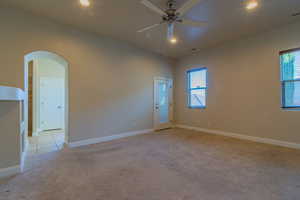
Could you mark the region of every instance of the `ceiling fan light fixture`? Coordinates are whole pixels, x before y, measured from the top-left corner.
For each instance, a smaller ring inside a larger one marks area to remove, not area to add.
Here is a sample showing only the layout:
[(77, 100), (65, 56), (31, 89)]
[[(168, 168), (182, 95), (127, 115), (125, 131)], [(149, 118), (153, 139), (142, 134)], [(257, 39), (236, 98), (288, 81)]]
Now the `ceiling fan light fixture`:
[(88, 0), (79, 0), (80, 4), (84, 7), (89, 7), (90, 5), (90, 1)]
[(177, 42), (177, 38), (173, 37), (171, 38), (169, 39), (171, 40), (169, 40), (171, 44), (176, 44)]
[(255, 9), (258, 5), (258, 2), (255, 0), (251, 0), (247, 3), (246, 8), (247, 10), (251, 10)]

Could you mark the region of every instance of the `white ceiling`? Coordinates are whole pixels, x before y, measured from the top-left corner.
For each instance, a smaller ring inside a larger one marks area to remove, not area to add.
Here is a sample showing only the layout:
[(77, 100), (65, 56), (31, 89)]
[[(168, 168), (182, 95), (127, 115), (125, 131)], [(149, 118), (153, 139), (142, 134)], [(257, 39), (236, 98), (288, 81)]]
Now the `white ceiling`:
[[(204, 28), (195, 28), (182, 25), (175, 26), (175, 34), (180, 41), (175, 45), (169, 44), (166, 40), (166, 27), (159, 27), (144, 33), (137, 33), (136, 31), (146, 26), (151, 25), (161, 21), (160, 17), (141, 4), (139, 0), (90, 0), (92, 4), (87, 8), (83, 8), (79, 5), (78, 0), (1, 0), (0, 5), (14, 7), (29, 11), (37, 15), (48, 17), (65, 24), (69, 24), (88, 31), (126, 41), (142, 48), (157, 52), (170, 57), (178, 57), (192, 53), (191, 49), (195, 48), (199, 49), (213, 46), (226, 41), (263, 31), (295, 21), (300, 20), (300, 16), (292, 17), (291, 14), (300, 12), (300, 0), (259, 0), (259, 7), (250, 12), (245, 9), (245, 0), (205, 0), (191, 10), (185, 17), (195, 20), (204, 20), (209, 22), (208, 26)], [(167, 0), (152, 0), (153, 3), (163, 8)], [(186, 0), (178, 0), (179, 7)]]

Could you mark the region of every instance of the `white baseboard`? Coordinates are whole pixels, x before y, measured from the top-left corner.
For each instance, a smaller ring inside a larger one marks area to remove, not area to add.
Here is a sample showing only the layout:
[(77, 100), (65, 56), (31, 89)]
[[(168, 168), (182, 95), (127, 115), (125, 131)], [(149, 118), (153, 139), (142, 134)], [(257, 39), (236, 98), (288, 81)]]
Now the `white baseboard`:
[(3, 178), (15, 175), (19, 173), (20, 173), (20, 166), (18, 165), (15, 166), (7, 168), (4, 168), (0, 169), (0, 178)]
[(263, 138), (259, 137), (245, 135), (234, 133), (224, 131), (208, 129), (204, 128), (195, 127), (183, 125), (178, 124), (176, 127), (186, 129), (198, 131), (208, 133), (225, 136), (241, 139), (246, 140), (262, 143), (275, 145), (279, 146), (292, 148), (296, 149), (300, 149), (300, 144), (276, 140), (267, 138)]
[(109, 136), (97, 138), (93, 138), (85, 140), (80, 140), (82, 141), (68, 143), (68, 146), (72, 148), (87, 145), (99, 143), (106, 142), (114, 140), (123, 138), (137, 135), (144, 134), (154, 131), (154, 129), (145, 129), (143, 130), (135, 131), (122, 133), (120, 134)]

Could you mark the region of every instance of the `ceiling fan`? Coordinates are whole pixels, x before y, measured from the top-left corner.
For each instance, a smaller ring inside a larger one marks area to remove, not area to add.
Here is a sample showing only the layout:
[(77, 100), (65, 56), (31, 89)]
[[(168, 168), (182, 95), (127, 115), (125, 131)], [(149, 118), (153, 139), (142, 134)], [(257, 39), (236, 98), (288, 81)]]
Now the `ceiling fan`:
[(185, 3), (179, 8), (177, 10), (176, 5), (176, 1), (174, 0), (168, 0), (167, 3), (167, 9), (163, 10), (148, 0), (142, 0), (141, 3), (148, 8), (158, 14), (162, 17), (162, 21), (159, 23), (149, 26), (137, 31), (138, 32), (140, 33), (149, 30), (166, 23), (168, 26), (167, 36), (168, 40), (174, 43), (176, 42), (176, 38), (174, 36), (174, 27), (175, 23), (177, 23), (191, 26), (200, 27), (207, 25), (207, 22), (201, 21), (196, 21), (185, 19), (183, 17), (188, 11), (201, 1), (204, 1), (202, 0), (189, 0)]

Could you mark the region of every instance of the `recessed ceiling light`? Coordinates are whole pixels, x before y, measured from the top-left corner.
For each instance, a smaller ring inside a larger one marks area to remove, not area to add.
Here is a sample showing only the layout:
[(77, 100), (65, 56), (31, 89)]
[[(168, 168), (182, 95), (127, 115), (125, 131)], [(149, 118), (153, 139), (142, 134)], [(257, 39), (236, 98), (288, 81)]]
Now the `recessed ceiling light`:
[(258, 6), (258, 2), (256, 0), (252, 0), (248, 2), (246, 6), (246, 9), (251, 10), (257, 7)]
[(177, 43), (177, 39), (174, 37), (170, 39), (170, 41), (172, 44), (176, 44)]
[(90, 5), (90, 1), (88, 0), (80, 0), (80, 4), (85, 7), (91, 6)]

